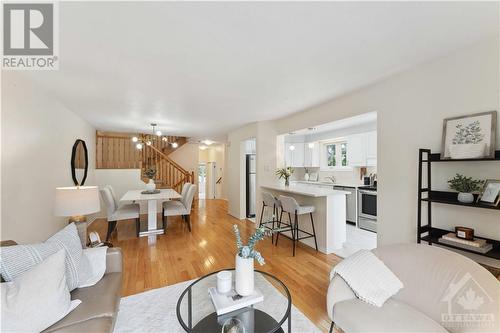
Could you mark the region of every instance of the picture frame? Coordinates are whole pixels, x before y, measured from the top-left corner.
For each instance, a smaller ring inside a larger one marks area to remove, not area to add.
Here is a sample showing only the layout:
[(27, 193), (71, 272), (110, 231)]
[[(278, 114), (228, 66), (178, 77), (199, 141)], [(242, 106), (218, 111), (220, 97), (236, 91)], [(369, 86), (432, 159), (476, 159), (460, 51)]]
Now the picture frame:
[[(442, 150), (441, 159), (450, 159), (454, 158), (450, 152), (450, 148), (463, 147), (463, 148), (470, 147), (469, 151), (461, 152), (465, 155), (459, 159), (477, 158), (494, 159), (495, 155), (496, 132), (497, 118), (497, 111), (489, 111), (473, 114), (443, 119)], [(483, 156), (473, 151), (480, 143), (485, 145)], [(468, 152), (471, 155), (467, 156)]]
[(494, 206), (498, 206), (500, 202), (500, 180), (496, 179), (489, 179), (485, 181), (483, 189), (481, 193), (477, 198), (477, 202), (482, 204)]

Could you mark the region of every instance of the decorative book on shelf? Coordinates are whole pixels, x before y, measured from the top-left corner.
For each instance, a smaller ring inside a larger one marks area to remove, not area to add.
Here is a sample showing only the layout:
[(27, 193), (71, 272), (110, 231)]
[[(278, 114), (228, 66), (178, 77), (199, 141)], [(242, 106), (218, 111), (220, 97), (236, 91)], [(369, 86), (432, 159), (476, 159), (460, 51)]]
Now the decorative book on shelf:
[(487, 243), (486, 240), (482, 239), (467, 240), (459, 238), (453, 233), (447, 233), (437, 240), (440, 243), (446, 244), (465, 249), (483, 254), (489, 251), (493, 248), (492, 244)]
[(230, 292), (221, 294), (217, 290), (215, 287), (210, 287), (208, 291), (215, 309), (218, 316), (234, 311), (238, 310), (263, 301), (264, 297), (262, 293), (255, 287), (253, 294), (246, 296), (241, 296), (236, 293), (233, 288)]

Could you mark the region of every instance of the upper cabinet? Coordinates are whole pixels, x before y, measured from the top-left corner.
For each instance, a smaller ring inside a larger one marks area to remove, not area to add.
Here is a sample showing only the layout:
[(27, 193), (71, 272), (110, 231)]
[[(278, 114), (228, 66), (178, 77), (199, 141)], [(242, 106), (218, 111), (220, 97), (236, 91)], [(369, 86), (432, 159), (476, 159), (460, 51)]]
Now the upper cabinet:
[(362, 134), (358, 134), (350, 135), (347, 139), (347, 157), (348, 165), (353, 167), (360, 166), (366, 166), (366, 142), (365, 133), (360, 133)]
[(349, 166), (357, 167), (372, 166), (377, 166), (377, 131), (372, 131), (370, 132), (351, 135), (347, 138), (348, 146), (348, 150), (347, 148), (348, 158), (348, 162)]
[[(326, 170), (340, 169), (348, 167), (356, 167), (377, 166), (377, 131), (368, 132), (350, 135), (338, 140), (333, 139), (329, 141), (327, 140), (322, 141), (285, 143), (285, 160), (286, 166), (295, 167), (319, 167)], [(327, 165), (327, 161), (335, 161), (330, 164)]]
[(304, 143), (285, 143), (285, 162), (286, 166), (295, 167), (304, 167)]
[(304, 167), (320, 167), (319, 157), (320, 151), (320, 145), (318, 141), (314, 142), (304, 143)]
[(367, 166), (376, 166), (377, 164), (377, 131), (373, 131), (371, 132), (366, 133), (366, 160)]

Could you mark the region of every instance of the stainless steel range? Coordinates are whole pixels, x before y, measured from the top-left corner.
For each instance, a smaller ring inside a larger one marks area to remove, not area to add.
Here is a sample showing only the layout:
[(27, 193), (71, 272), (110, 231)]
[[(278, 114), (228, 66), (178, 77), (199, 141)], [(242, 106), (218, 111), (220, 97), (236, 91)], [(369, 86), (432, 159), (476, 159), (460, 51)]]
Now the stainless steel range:
[(358, 188), (358, 226), (359, 228), (374, 232), (377, 232), (377, 190), (376, 186), (362, 186)]

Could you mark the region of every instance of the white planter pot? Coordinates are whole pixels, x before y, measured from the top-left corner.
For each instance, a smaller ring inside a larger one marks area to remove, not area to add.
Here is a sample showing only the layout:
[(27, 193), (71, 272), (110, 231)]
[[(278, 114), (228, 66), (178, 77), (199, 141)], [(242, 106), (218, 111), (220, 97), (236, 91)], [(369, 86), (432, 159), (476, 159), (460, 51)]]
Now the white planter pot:
[(450, 145), (449, 150), (451, 159), (464, 159), (481, 158), (485, 156), (486, 150), (486, 143), (479, 143), (477, 144), (458, 144)]
[(472, 203), (474, 201), (474, 197), (472, 193), (465, 193), (461, 192), (459, 193), (458, 194), (458, 201), (464, 203)]
[(146, 190), (152, 192), (150, 191), (154, 191), (156, 189), (156, 185), (153, 179), (150, 179), (148, 183), (146, 185)]
[(305, 173), (304, 178), (305, 181), (309, 181), (310, 177), (308, 173)]
[(248, 258), (244, 259), (237, 254), (236, 256), (235, 273), (235, 290), (239, 295), (244, 296), (248, 296), (252, 294), (254, 290), (254, 258)]

